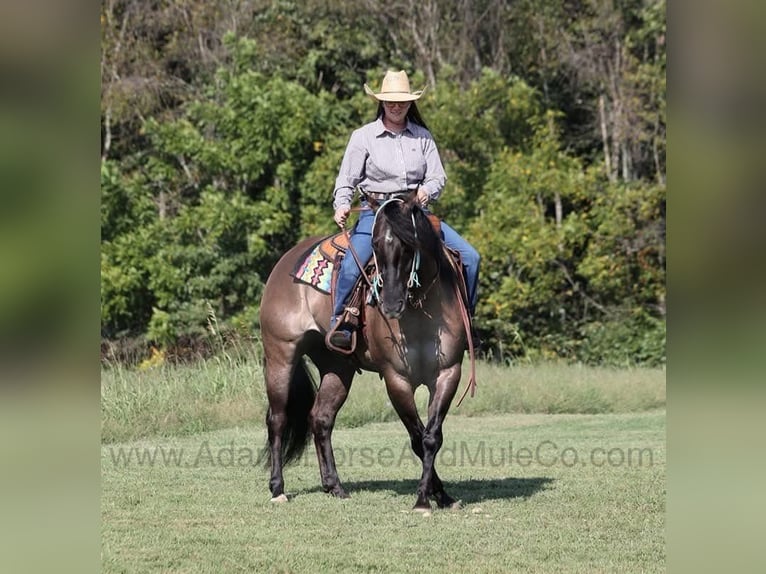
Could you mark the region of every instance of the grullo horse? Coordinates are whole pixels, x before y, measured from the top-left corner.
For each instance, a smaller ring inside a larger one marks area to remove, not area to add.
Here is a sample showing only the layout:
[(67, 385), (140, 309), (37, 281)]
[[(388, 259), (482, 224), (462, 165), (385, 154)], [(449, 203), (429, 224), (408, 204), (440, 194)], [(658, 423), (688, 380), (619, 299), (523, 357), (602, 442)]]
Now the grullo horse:
[[(414, 510), (429, 510), (432, 497), (440, 508), (460, 505), (447, 493), (434, 467), (435, 459), (443, 441), (442, 426), (459, 385), (467, 331), (467, 317), (455, 266), (426, 213), (420, 208), (413, 193), (385, 201), (376, 211), (372, 235), (376, 275), (373, 281), (375, 295), (364, 310), (365, 324), (354, 354), (348, 357), (327, 348), (325, 341), (332, 305), (330, 296), (291, 277), (298, 260), (317, 241), (316, 237), (299, 243), (279, 260), (266, 284), (261, 305), (260, 321), (265, 358), (264, 369), (267, 396), (268, 460), (271, 469), (270, 488), (273, 501), (285, 501), (283, 465), (300, 457), (312, 433), (314, 437), (323, 490), (337, 497), (348, 497), (338, 477), (331, 439), (336, 416), (347, 397), (357, 368), (378, 372), (383, 377), (389, 398), (408, 432), (412, 450), (423, 463)], [(422, 384), (429, 390), (428, 416), (425, 425), (417, 412), (414, 392)], [(316, 391), (304, 361), (306, 356), (315, 364), (321, 379)]]

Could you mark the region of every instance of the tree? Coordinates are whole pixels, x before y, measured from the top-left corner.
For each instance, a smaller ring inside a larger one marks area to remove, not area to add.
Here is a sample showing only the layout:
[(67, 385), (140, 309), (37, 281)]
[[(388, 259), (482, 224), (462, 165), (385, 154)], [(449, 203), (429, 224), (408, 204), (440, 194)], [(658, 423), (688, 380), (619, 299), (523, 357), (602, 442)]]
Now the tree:
[[(593, 325), (611, 325), (612, 330), (599, 336), (605, 340), (628, 320), (636, 319), (622, 336), (630, 336), (634, 346), (653, 318), (664, 320), (664, 188), (641, 186), (624, 187), (609, 183), (597, 170), (584, 168), (579, 160), (561, 151), (558, 136), (551, 118), (537, 126), (536, 142), (528, 153), (505, 151), (495, 161), (479, 204), (481, 212), (470, 231), (483, 258), (482, 291), (478, 315), (479, 323), (500, 355), (522, 355), (530, 350), (545, 356), (592, 359), (595, 354), (583, 335)], [(634, 351), (628, 344), (622, 355)]]
[(334, 232), (330, 208), (332, 187), (351, 130), (374, 117), (374, 106), (361, 90), (362, 82), (377, 82), (388, 68), (406, 69), (415, 88), (429, 86), (419, 105), (439, 147), (448, 175), (448, 186), (434, 210), (474, 242), (484, 258), (478, 323), (500, 354), (554, 355), (592, 362), (662, 361), (664, 340), (665, 0), (496, 0), (458, 1), (230, 0), (216, 3), (168, 1), (106, 0), (102, 1), (102, 332), (109, 338), (137, 335), (167, 345), (200, 337), (211, 319), (224, 328), (251, 327), (256, 316), (260, 290), (276, 258), (300, 237)]
[[(231, 40), (232, 64), (218, 73), (217, 82), (202, 99), (185, 105), (183, 117), (173, 120), (147, 120), (143, 129), (150, 144), (133, 163), (133, 170), (120, 176), (107, 171), (102, 189), (106, 199), (105, 226), (110, 239), (104, 247), (106, 270), (130, 263), (136, 270), (135, 278), (127, 282), (110, 271), (102, 276), (102, 319), (110, 332), (149, 329), (150, 334), (166, 343), (186, 335), (194, 335), (204, 327), (210, 307), (223, 322), (257, 307), (261, 287), (275, 260), (300, 237), (301, 182), (318, 151), (315, 145), (337, 122), (334, 103), (328, 94), (314, 95), (297, 84), (277, 77), (267, 78), (253, 70), (248, 61), (254, 53), (253, 42)], [(142, 189), (141, 209), (151, 206), (154, 214), (138, 232), (128, 229), (113, 214), (112, 205), (124, 205), (134, 189)]]
[(119, 157), (129, 152), (140, 138), (138, 131), (145, 118), (173, 111), (199, 94), (199, 90), (223, 61), (226, 50), (222, 40), (226, 32), (240, 34), (248, 28), (254, 15), (264, 8), (267, 0), (223, 0), (212, 3), (201, 0), (174, 0), (159, 2), (145, 2), (138, 0), (101, 0), (101, 74), (102, 158)]

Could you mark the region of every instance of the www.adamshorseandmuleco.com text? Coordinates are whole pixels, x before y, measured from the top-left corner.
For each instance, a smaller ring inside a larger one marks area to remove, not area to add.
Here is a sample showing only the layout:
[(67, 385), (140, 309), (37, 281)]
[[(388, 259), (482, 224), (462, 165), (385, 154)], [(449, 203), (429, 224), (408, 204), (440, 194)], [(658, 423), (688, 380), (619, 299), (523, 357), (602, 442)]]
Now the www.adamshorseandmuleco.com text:
[[(443, 467), (579, 467), (587, 466), (613, 468), (624, 467), (635, 468), (650, 467), (654, 465), (654, 451), (649, 447), (611, 447), (607, 446), (584, 449), (566, 445), (550, 440), (544, 440), (534, 445), (515, 445), (512, 441), (500, 447), (495, 444), (489, 445), (482, 441), (472, 443), (457, 441), (444, 443), (437, 456), (437, 465)], [(252, 467), (264, 465), (266, 454), (262, 448), (245, 445), (237, 445), (234, 441), (223, 444), (212, 444), (208, 441), (204, 441), (194, 448), (166, 445), (118, 446), (106, 445), (107, 461), (117, 468), (164, 466), (182, 468), (225, 467)], [(335, 461), (338, 467), (370, 467), (419, 466), (420, 462), (413, 453), (408, 442), (403, 442), (400, 447), (334, 447)], [(307, 449), (297, 464), (310, 465), (316, 464), (316, 457), (312, 450)]]

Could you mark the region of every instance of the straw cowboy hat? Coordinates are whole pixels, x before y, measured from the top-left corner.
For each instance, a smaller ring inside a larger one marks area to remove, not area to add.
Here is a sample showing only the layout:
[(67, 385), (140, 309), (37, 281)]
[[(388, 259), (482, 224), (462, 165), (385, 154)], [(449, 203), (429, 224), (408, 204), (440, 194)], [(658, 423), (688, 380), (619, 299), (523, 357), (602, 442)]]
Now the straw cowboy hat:
[(375, 93), (365, 82), (364, 89), (367, 94), (378, 101), (405, 102), (418, 100), (424, 93), (425, 89), (414, 92), (410, 92), (410, 85), (408, 77), (405, 71), (400, 71), (396, 72), (388, 70), (382, 82), (380, 93)]

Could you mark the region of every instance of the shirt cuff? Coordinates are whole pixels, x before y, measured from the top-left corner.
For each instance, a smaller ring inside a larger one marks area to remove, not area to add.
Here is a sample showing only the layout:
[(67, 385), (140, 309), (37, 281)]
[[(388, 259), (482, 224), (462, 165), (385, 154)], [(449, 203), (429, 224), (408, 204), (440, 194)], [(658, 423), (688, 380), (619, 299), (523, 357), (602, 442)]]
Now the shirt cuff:
[(427, 190), (430, 201), (437, 200), (440, 194), (440, 190), (434, 185), (425, 184), (421, 186)]
[(353, 189), (340, 188), (334, 192), (334, 196), (333, 207), (336, 210), (341, 207), (350, 207), (352, 202), (353, 194)]

